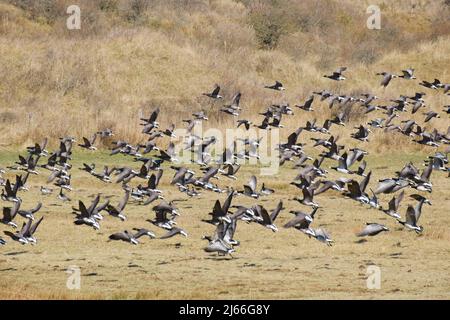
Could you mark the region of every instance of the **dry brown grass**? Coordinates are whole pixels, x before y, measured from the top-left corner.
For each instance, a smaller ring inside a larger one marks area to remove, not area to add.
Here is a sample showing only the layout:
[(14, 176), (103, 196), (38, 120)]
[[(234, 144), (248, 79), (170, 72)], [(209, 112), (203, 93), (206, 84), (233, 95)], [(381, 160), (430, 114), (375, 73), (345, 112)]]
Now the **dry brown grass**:
[[(207, 109), (211, 117), (210, 126), (222, 128), (231, 125), (212, 111), (210, 102), (199, 94), (220, 83), (228, 100), (238, 89), (243, 93), (244, 117), (250, 117), (270, 104), (285, 101), (295, 104), (303, 100), (314, 90), (325, 88), (341, 93), (373, 92), (387, 99), (397, 97), (399, 93), (411, 94), (418, 89), (417, 82), (395, 81), (384, 91), (378, 87), (379, 78), (373, 73), (384, 70), (395, 71), (412, 66), (416, 68), (418, 79), (448, 78), (449, 57), (448, 21), (440, 19), (449, 10), (437, 1), (432, 3), (417, 1), (415, 8), (407, 1), (396, 4), (381, 4), (384, 30), (370, 31), (365, 28), (365, 5), (351, 2), (319, 1), (283, 1), (274, 6), (255, 2), (220, 0), (200, 1), (144, 1), (133, 9), (133, 1), (80, 1), (83, 19), (81, 31), (66, 31), (64, 9), (68, 1), (45, 2), (13, 1), (17, 6), (0, 3), (0, 68), (5, 76), (0, 84), (0, 122), (0, 145), (25, 145), (45, 136), (56, 137), (66, 134), (78, 136), (89, 135), (95, 130), (110, 127), (121, 137), (134, 142), (139, 141), (137, 115), (149, 113), (154, 106), (162, 106), (162, 126), (172, 122), (180, 126), (182, 118), (189, 116), (192, 110)], [(275, 24), (283, 17), (286, 24), (276, 46), (271, 51), (260, 47), (257, 22), (252, 17), (271, 13)], [(328, 72), (342, 64), (349, 65), (349, 80), (337, 86), (321, 76)], [(288, 119), (288, 132), (303, 124), (307, 117), (316, 117), (322, 121), (327, 114), (325, 104), (315, 114)], [(288, 89), (285, 95), (276, 95), (261, 88), (280, 78)], [(447, 101), (443, 96), (431, 93), (426, 102), (432, 109), (439, 110)], [(431, 121), (441, 130), (446, 129), (446, 119)], [(369, 62), (361, 58), (368, 49), (373, 56)]]

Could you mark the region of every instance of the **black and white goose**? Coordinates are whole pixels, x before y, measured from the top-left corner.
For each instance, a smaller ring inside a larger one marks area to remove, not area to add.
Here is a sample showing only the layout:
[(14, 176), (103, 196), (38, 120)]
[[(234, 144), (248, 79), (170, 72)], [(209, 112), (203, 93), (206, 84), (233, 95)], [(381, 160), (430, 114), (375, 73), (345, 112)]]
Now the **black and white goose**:
[(201, 94), (204, 95), (210, 98), (215, 99), (222, 99), (223, 97), (219, 94), (220, 90), (221, 89), (219, 85), (215, 85), (215, 86), (212, 92), (210, 93), (205, 93)]
[(377, 223), (366, 223), (366, 227), (360, 232), (356, 235), (359, 237), (372, 236), (374, 236), (382, 232), (386, 232), (390, 230), (385, 226)]
[(143, 236), (147, 236), (152, 239), (156, 237), (154, 233), (148, 230), (143, 228), (139, 229), (137, 228), (132, 229), (138, 232), (134, 233), (132, 233), (126, 230), (122, 232), (111, 234), (109, 237), (110, 240), (118, 240), (128, 242), (135, 245), (139, 244), (139, 243), (138, 239)]

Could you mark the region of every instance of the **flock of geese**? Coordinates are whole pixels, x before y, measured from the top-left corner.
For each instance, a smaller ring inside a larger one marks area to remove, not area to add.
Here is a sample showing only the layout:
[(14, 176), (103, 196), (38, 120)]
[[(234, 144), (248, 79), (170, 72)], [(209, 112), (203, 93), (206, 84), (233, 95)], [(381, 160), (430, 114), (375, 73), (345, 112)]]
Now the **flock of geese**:
[[(426, 131), (423, 125), (410, 119), (395, 122), (401, 113), (417, 113), (420, 108), (429, 109), (424, 115), (424, 124), (442, 115), (426, 106), (424, 92), (401, 96), (388, 105), (376, 104), (378, 97), (369, 93), (360, 96), (338, 95), (326, 90), (315, 92), (303, 103), (294, 107), (301, 113), (313, 112), (316, 96), (331, 109), (336, 109), (335, 116), (325, 121), (322, 126), (311, 120), (288, 136), (287, 141), (278, 145), (281, 167), (290, 161), (297, 172), (290, 183), (294, 191), (299, 189), (301, 197), (293, 197), (298, 209), (289, 211), (292, 217), (283, 228), (294, 228), (309, 237), (330, 245), (334, 243), (326, 229), (312, 227), (320, 208), (317, 196), (331, 190), (341, 193), (344, 199), (350, 199), (375, 209), (397, 221), (407, 229), (420, 233), (424, 230), (419, 223), (423, 205), (432, 205), (425, 195), (433, 190), (431, 176), (434, 171), (450, 173), (448, 162), (449, 147), (443, 152), (432, 151), (421, 170), (410, 162), (396, 172), (395, 176), (380, 179), (375, 188), (368, 188), (372, 174), (367, 168), (365, 147), (373, 130), (382, 130), (386, 134), (398, 133), (409, 137), (417, 143), (432, 147), (450, 143), (450, 126), (446, 132)], [(257, 176), (252, 176), (241, 190), (220, 186), (212, 181), (220, 178), (237, 180), (241, 160), (258, 157), (259, 139), (238, 139), (230, 146), (226, 146), (222, 154), (212, 155), (210, 150), (216, 141), (215, 137), (199, 137), (192, 133), (197, 123), (209, 120), (205, 111), (194, 112), (191, 119), (182, 120), (188, 129), (182, 149), (195, 155), (193, 162), (198, 166), (197, 172), (184, 165), (175, 165), (178, 161), (174, 143), (170, 141), (166, 149), (158, 147), (157, 142), (164, 137), (175, 138), (175, 124), (163, 130), (159, 128), (158, 117), (160, 111), (158, 107), (146, 118), (140, 119), (146, 142), (135, 146), (123, 140), (114, 141), (110, 156), (122, 154), (141, 164), (139, 169), (123, 166), (103, 167), (100, 171), (95, 164), (84, 163), (81, 170), (104, 183), (121, 183), (124, 197), (116, 204), (107, 199), (103, 203), (99, 193), (90, 204), (78, 200), (78, 207), (73, 207), (74, 225), (98, 229), (106, 216), (123, 221), (127, 220), (126, 208), (131, 198), (144, 206), (151, 204), (154, 218), (146, 221), (165, 232), (159, 236), (147, 228), (120, 231), (109, 236), (109, 241), (123, 241), (137, 245), (142, 237), (165, 239), (176, 236), (188, 236), (187, 232), (175, 222), (181, 213), (176, 204), (178, 200), (166, 201), (159, 184), (165, 171), (173, 170), (173, 176), (170, 184), (188, 197), (182, 200), (199, 197), (202, 192), (226, 193), (225, 202), (217, 200), (208, 216), (201, 220), (216, 227), (213, 233), (202, 238), (208, 242), (204, 251), (231, 256), (240, 242), (234, 238), (238, 222), (253, 223), (277, 233), (276, 219), (286, 207), (280, 200), (272, 210), (256, 202), (262, 197), (276, 194), (276, 190), (270, 188), (263, 183), (259, 186)], [(38, 216), (43, 204), (24, 204), (19, 194), (29, 190), (28, 179), (44, 170), (50, 171), (46, 186), (40, 186), (41, 195), (51, 195), (54, 191), (50, 184), (58, 189), (57, 198), (61, 201), (71, 201), (68, 195), (73, 189), (71, 184), (72, 154), (76, 141), (73, 137), (60, 138), (59, 148), (49, 153), (46, 138), (43, 143), (28, 147), (26, 156), (19, 155), (18, 161), (0, 171), (1, 199), (12, 204), (3, 207), (3, 216), (0, 222), (9, 228), (3, 233), (13, 240), (25, 245), (38, 243), (35, 235), (45, 216)], [(295, 115), (288, 103), (272, 105), (259, 115), (264, 116), (260, 124), (255, 124), (249, 119), (238, 118), (242, 109), (240, 103), (241, 93), (236, 93), (229, 104), (221, 106), (219, 111), (236, 118), (237, 127), (262, 129), (283, 128), (282, 118)], [(351, 108), (361, 108), (366, 114), (373, 113), (378, 115), (365, 124), (359, 124), (351, 135), (360, 147), (351, 149), (339, 143), (339, 137), (332, 134), (333, 126), (346, 126)], [(91, 138), (84, 138), (77, 146), (94, 152), (96, 140), (115, 136), (111, 129), (95, 132)], [(381, 85), (385, 87), (394, 79), (415, 80), (414, 69), (406, 69), (399, 76), (386, 72), (376, 73), (382, 76)], [(374, 236), (382, 232), (388, 232), (389, 228), (379, 223), (369, 222), (356, 236)], [(432, 82), (422, 81), (419, 85), (443, 95), (449, 95), (450, 86), (436, 79)], [(306, 141), (300, 142), (303, 130), (313, 133), (311, 146), (322, 152), (315, 158), (305, 152)], [(326, 180), (328, 172), (322, 165), (325, 157), (337, 163), (331, 168), (343, 176), (336, 180)], [(342, 67), (326, 77), (334, 81), (344, 81), (347, 68)], [(219, 94), (221, 89), (217, 84), (212, 92), (202, 94), (215, 102), (225, 98)], [(253, 207), (233, 204), (240, 195), (255, 200)], [(406, 189), (415, 191), (409, 196), (417, 204), (401, 208)], [(378, 194), (392, 194), (392, 198), (386, 206), (379, 204)], [(281, 91), (286, 90), (281, 82), (277, 81), (272, 85), (264, 86), (268, 90)], [(15, 179), (2, 176), (7, 172), (15, 172)], [(450, 114), (450, 106), (445, 106), (443, 114)], [(18, 230), (18, 216), (24, 221)], [(7, 240), (0, 237), (0, 244), (5, 245)], [(238, 152), (238, 142), (245, 147)]]

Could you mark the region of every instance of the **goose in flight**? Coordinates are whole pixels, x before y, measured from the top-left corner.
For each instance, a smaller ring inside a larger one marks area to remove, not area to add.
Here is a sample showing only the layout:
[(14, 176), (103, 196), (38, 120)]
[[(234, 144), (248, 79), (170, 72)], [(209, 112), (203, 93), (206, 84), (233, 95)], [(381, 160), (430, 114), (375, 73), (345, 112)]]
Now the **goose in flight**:
[(386, 226), (376, 223), (366, 223), (366, 227), (360, 232), (356, 235), (359, 237), (372, 236), (374, 236), (384, 231), (389, 231), (389, 230)]
[(383, 212), (392, 217), (396, 219), (400, 219), (400, 214), (398, 213), (399, 205), (402, 200), (404, 196), (404, 190), (397, 196), (395, 196), (389, 201), (387, 209), (382, 209)]
[(170, 238), (179, 234), (185, 236), (183, 237), (188, 237), (188, 235), (186, 231), (182, 229), (177, 227), (174, 227), (171, 229), (165, 234), (158, 239), (166, 239)]
[(154, 239), (156, 235), (152, 232), (148, 230), (143, 228), (139, 229), (137, 228), (132, 229), (138, 232), (134, 233), (132, 233), (126, 230), (122, 232), (111, 234), (109, 237), (110, 240), (118, 240), (128, 242), (132, 244), (136, 245), (139, 243), (138, 239), (143, 236), (147, 236), (152, 239)]
[(380, 84), (382, 86), (386, 88), (389, 84), (390, 82), (393, 78), (397, 78), (399, 76), (386, 72), (382, 72), (380, 73), (376, 73), (376, 75), (380, 75), (384, 77), (383, 78)]
[(83, 144), (78, 144), (79, 146), (88, 150), (97, 150), (97, 149), (94, 145), (97, 135), (97, 133), (96, 133), (90, 138), (92, 139), (88, 139), (85, 137), (83, 137)]
[(324, 77), (337, 81), (341, 81), (347, 79), (341, 74), (348, 69), (346, 68), (348, 67), (341, 67), (335, 71), (330, 75), (324, 75)]
[(10, 207), (3, 207), (3, 216), (1, 220), (0, 219), (0, 223), (10, 226), (14, 228), (17, 228), (17, 224), (13, 222), (14, 219), (18, 212), (21, 202), (15, 202), (12, 208)]
[(314, 236), (314, 231), (310, 227), (311, 224), (318, 209), (318, 207), (315, 207), (310, 214), (307, 214), (301, 211), (291, 211), (289, 212), (295, 215), (295, 217), (286, 223), (283, 227), (286, 228), (290, 228), (292, 227), (310, 236)]
[(283, 203), (280, 201), (277, 206), (271, 213), (270, 216), (267, 210), (262, 206), (260, 205), (256, 205), (255, 207), (256, 215), (262, 218), (261, 220), (258, 220), (258, 223), (271, 230), (276, 233), (278, 230), (277, 226), (274, 223), (279, 214), (283, 208)]
[(223, 99), (223, 97), (219, 94), (220, 90), (221, 89), (219, 85), (216, 84), (212, 92), (210, 93), (205, 93), (201, 94), (204, 95), (213, 99)]
[(414, 77), (414, 72), (415, 70), (411, 68), (403, 70), (402, 71), (403, 75), (400, 75), (397, 77), (402, 78), (408, 80), (416, 79), (415, 75)]
[(276, 80), (274, 85), (267, 85), (263, 87), (265, 88), (278, 91), (284, 91), (285, 89), (282, 83), (278, 81), (277, 82)]
[(116, 217), (123, 221), (127, 219), (123, 212), (128, 201), (129, 200), (130, 192), (131, 191), (127, 190), (126, 189), (124, 197), (122, 199), (119, 203), (117, 207), (114, 206), (110, 204), (107, 205), (105, 209), (111, 216)]
[(313, 231), (313, 237), (317, 240), (328, 245), (328, 246), (332, 246), (333, 241), (328, 233), (325, 229), (321, 228), (317, 229), (312, 229)]
[(0, 245), (6, 245), (7, 242), (2, 238), (0, 236)]
[(295, 107), (297, 107), (305, 111), (312, 112), (310, 111), (314, 111), (314, 109), (312, 109), (312, 105), (314, 100), (314, 95), (311, 95), (305, 102), (303, 105), (295, 105)]
[(244, 190), (237, 193), (242, 194), (243, 194), (249, 197), (251, 197), (257, 199), (258, 199), (260, 195), (256, 190), (257, 183), (257, 179), (256, 176), (252, 175), (247, 185), (244, 185)]
[(43, 203), (39, 202), (36, 207), (33, 208), (29, 210), (18, 210), (17, 214), (18, 213), (21, 216), (25, 218), (30, 219), (33, 221), (34, 221), (34, 214), (40, 210), (42, 206), (42, 204)]
[(12, 188), (9, 178), (8, 180), (7, 178), (4, 189), (2, 189), (1, 198), (2, 200), (12, 202), (18, 202), (22, 200), (17, 196), (17, 192), (21, 186), (22, 179), (21, 181), (21, 176), (16, 175), (16, 182)]
[(298, 196), (293, 199), (304, 205), (309, 206), (315, 207), (319, 207), (319, 205), (315, 202), (313, 201), (314, 193), (315, 190), (311, 188), (306, 187), (302, 189), (303, 198), (301, 200)]
[(417, 233), (421, 233), (423, 231), (423, 227), (421, 226), (417, 226), (418, 220), (420, 216), (420, 211), (418, 216), (417, 213), (412, 205), (408, 205), (408, 206), (405, 217), (406, 217), (405, 221), (402, 221), (398, 220), (399, 223), (403, 225), (407, 228), (411, 230), (413, 230)]
[(208, 213), (213, 217), (209, 220), (202, 220), (202, 221), (216, 225), (220, 223), (221, 221), (225, 221), (228, 223), (232, 222), (231, 221), (228, 215), (229, 209), (231, 206), (232, 201), (234, 194), (234, 192), (230, 192), (222, 206), (219, 200), (216, 200), (213, 209), (211, 213)]

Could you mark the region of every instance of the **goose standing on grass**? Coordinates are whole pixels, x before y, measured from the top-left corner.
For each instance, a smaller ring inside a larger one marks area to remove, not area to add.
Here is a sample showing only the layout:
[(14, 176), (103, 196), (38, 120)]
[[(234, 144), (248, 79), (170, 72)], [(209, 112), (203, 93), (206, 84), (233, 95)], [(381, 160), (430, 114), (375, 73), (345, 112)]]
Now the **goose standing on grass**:
[(374, 236), (384, 231), (389, 231), (389, 229), (383, 225), (376, 223), (366, 223), (366, 227), (360, 232), (356, 235), (359, 237), (372, 236)]

